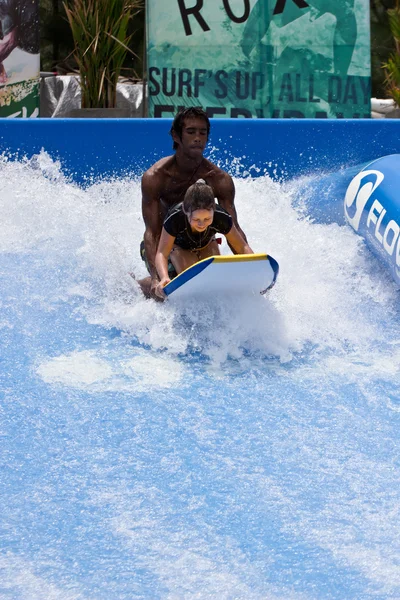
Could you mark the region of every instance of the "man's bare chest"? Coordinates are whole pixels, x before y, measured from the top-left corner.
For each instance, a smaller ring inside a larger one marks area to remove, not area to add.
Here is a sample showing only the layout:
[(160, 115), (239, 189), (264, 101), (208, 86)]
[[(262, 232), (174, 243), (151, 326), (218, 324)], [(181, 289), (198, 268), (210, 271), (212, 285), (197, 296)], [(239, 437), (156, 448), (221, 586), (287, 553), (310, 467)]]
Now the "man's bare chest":
[(176, 177), (172, 177), (168, 179), (165, 183), (161, 192), (160, 196), (165, 204), (169, 207), (173, 206), (183, 201), (186, 193), (190, 186), (196, 181), (202, 177), (200, 173), (199, 176), (194, 179), (190, 179), (182, 180)]

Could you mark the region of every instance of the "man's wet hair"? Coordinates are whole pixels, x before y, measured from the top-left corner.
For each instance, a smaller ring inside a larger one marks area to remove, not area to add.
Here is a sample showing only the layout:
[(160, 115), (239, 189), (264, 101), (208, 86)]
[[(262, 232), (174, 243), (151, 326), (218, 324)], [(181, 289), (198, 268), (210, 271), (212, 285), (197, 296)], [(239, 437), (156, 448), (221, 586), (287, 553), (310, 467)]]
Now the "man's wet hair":
[(198, 181), (190, 186), (186, 192), (183, 202), (183, 209), (186, 214), (190, 216), (195, 210), (215, 210), (216, 205), (213, 190), (203, 179), (199, 179)]
[[(210, 128), (210, 122), (208, 117), (205, 111), (200, 107), (188, 107), (180, 110), (176, 115), (172, 124), (170, 131), (170, 136), (174, 131), (182, 140), (182, 132), (185, 119), (192, 118), (200, 118), (204, 120), (206, 124), (207, 128), (207, 137), (209, 136)], [(178, 145), (174, 140), (173, 144), (173, 148), (175, 151), (178, 147)]]

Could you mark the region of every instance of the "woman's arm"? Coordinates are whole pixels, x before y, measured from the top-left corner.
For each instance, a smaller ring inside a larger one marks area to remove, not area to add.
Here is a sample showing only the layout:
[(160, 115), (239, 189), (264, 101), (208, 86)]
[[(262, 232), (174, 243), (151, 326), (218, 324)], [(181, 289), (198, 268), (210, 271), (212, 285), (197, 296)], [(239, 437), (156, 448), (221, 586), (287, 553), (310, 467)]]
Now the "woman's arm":
[(230, 245), (237, 254), (253, 254), (253, 251), (237, 229), (233, 224), (231, 229), (225, 236), (229, 245)]
[(175, 237), (171, 236), (163, 227), (161, 234), (155, 258), (155, 264), (160, 281), (155, 290), (156, 294), (161, 297), (166, 297), (163, 291), (163, 287), (170, 282), (168, 271), (168, 258), (174, 245)]

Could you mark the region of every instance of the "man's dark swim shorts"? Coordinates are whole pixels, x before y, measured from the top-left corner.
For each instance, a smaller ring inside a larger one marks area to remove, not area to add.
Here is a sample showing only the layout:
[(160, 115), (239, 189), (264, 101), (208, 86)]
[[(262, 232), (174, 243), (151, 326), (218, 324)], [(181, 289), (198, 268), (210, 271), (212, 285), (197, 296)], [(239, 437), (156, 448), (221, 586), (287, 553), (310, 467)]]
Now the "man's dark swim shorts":
[[(144, 243), (143, 239), (140, 245), (140, 255), (145, 264), (148, 271), (150, 274), (150, 270), (146, 255)], [(177, 276), (177, 274), (173, 265), (169, 258), (168, 260), (168, 274), (171, 279), (172, 279)]]

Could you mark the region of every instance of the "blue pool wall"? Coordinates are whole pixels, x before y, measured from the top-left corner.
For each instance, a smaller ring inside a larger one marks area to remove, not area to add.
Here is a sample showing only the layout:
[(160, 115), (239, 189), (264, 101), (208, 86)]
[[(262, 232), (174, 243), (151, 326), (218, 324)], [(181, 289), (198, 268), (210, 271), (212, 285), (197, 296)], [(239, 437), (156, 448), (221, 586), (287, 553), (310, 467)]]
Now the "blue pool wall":
[[(288, 179), (321, 171), (327, 173), (347, 167), (361, 165), (386, 155), (400, 153), (400, 120), (279, 120), (213, 119), (211, 125), (208, 155), (213, 159), (218, 160), (234, 175), (245, 175), (249, 173), (254, 176), (266, 173), (277, 179)], [(54, 159), (60, 160), (64, 172), (80, 183), (90, 182), (94, 178), (135, 174), (139, 175), (157, 159), (172, 153), (172, 141), (169, 135), (171, 119), (0, 119), (0, 152), (29, 158), (44, 149)]]

